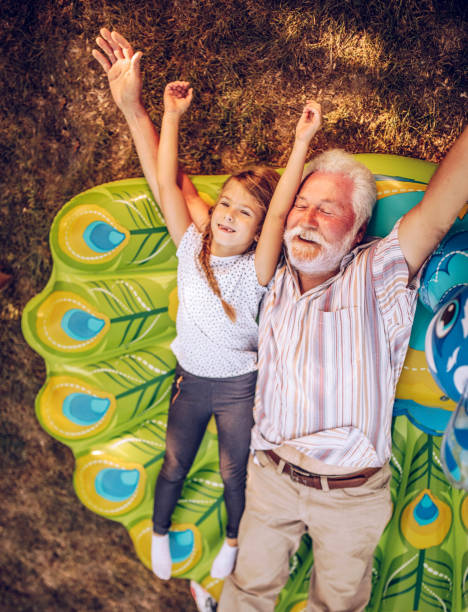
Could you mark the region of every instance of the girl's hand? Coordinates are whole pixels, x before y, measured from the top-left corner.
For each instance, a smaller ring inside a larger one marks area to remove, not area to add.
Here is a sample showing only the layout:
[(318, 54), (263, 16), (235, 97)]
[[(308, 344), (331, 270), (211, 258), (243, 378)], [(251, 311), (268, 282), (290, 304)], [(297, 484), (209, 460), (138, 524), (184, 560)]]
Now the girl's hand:
[(296, 127), (296, 140), (304, 141), (308, 143), (321, 127), (322, 122), (321, 107), (319, 103), (312, 100), (308, 100), (304, 108)]
[(92, 50), (92, 55), (100, 64), (107, 75), (112, 96), (116, 104), (122, 112), (130, 112), (141, 106), (141, 100), (142, 80), (140, 72), (140, 60), (142, 56), (141, 52), (134, 52), (131, 46), (125, 38), (116, 31), (111, 32), (103, 27), (100, 31), (101, 35), (95, 40), (104, 53), (97, 50)]
[(193, 89), (189, 87), (189, 83), (182, 81), (176, 81), (168, 84), (165, 89), (164, 94), (164, 110), (168, 113), (174, 113), (180, 116), (187, 110), (190, 105), (193, 95)]

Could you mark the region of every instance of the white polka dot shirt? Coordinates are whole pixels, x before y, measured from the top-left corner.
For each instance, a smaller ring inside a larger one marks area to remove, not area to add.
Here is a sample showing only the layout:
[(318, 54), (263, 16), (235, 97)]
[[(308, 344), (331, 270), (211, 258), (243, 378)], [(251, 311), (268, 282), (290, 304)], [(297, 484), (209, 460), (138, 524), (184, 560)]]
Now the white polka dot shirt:
[(198, 262), (198, 257), (201, 247), (201, 235), (192, 223), (185, 233), (177, 249), (178, 265), (178, 289), (179, 305), (177, 317), (177, 336), (171, 347), (178, 361), (183, 368), (194, 375), (217, 378), (237, 376), (253, 371), (257, 369), (257, 353), (258, 333), (257, 316), (260, 302), (267, 289), (258, 283), (254, 262), (254, 253), (225, 257), (211, 256), (211, 264), (224, 300), (236, 310), (236, 321), (232, 322), (224, 311), (220, 300), (209, 286), (208, 281)]

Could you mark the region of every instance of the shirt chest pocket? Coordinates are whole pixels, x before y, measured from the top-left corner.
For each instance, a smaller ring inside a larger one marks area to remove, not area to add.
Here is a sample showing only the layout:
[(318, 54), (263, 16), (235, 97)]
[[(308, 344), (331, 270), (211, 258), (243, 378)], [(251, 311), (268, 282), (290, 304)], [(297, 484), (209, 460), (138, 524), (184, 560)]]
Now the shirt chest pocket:
[(312, 369), (317, 369), (322, 380), (326, 380), (325, 392), (345, 394), (350, 390), (357, 373), (356, 368), (361, 364), (362, 340), (362, 321), (360, 308), (352, 307), (331, 311), (315, 310), (313, 323), (311, 327), (313, 343), (313, 356)]

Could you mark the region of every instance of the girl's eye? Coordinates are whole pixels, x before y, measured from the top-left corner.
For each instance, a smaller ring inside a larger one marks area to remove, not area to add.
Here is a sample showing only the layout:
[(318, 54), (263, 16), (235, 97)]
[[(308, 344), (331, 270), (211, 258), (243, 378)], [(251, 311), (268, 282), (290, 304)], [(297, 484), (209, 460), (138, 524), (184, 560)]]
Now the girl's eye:
[(243, 212), (241, 213), (247, 216), (251, 216), (251, 212), (248, 210), (244, 210), (240, 211)]
[(221, 206), (228, 207), (229, 205), (227, 201), (220, 201), (219, 203)]

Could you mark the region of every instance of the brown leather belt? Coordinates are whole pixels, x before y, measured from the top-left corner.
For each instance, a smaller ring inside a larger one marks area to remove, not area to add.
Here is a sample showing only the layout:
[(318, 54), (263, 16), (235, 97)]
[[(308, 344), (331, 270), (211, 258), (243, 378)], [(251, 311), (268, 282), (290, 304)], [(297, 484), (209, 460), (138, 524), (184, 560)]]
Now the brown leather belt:
[(317, 474), (313, 474), (302, 469), (295, 465), (285, 461), (272, 450), (265, 450), (264, 453), (277, 465), (284, 462), (282, 471), (290, 476), (291, 480), (312, 488), (321, 489), (327, 489), (322, 486), (325, 479), (329, 489), (346, 488), (358, 487), (365, 483), (371, 476), (378, 472), (382, 468), (366, 468), (359, 472), (348, 474), (333, 476), (322, 476)]

